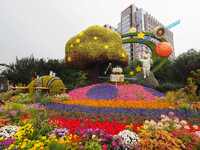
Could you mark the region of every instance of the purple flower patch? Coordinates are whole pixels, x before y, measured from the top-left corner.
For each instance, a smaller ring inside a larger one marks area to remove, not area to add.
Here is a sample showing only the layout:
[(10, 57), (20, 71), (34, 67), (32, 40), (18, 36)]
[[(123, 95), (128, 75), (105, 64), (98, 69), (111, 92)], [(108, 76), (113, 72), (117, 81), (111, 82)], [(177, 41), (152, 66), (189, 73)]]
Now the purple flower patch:
[(97, 85), (93, 87), (89, 90), (88, 90), (87, 94), (86, 94), (88, 98), (93, 99), (113, 99), (117, 97), (118, 93), (118, 89), (114, 86), (110, 84), (99, 84), (101, 85)]

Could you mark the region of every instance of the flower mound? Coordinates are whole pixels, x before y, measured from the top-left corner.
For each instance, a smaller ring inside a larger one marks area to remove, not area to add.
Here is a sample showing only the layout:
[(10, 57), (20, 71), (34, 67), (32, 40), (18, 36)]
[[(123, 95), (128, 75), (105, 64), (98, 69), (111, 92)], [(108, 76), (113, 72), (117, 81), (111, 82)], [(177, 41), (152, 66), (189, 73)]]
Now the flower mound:
[(158, 98), (159, 97), (164, 96), (163, 94), (153, 89), (147, 88), (143, 86), (135, 84), (121, 84), (116, 86), (112, 84), (108, 84), (104, 83), (102, 84), (96, 84), (80, 88), (73, 90), (69, 92), (69, 96), (71, 100), (75, 100), (92, 99), (102, 99), (107, 100), (105, 99), (112, 100), (136, 100), (154, 100)]
[(88, 90), (87, 94), (88, 98), (93, 99), (113, 99), (117, 96), (118, 90), (119, 89), (115, 88), (117, 87), (110, 84), (99, 84), (101, 85), (97, 85), (92, 88), (89, 90)]

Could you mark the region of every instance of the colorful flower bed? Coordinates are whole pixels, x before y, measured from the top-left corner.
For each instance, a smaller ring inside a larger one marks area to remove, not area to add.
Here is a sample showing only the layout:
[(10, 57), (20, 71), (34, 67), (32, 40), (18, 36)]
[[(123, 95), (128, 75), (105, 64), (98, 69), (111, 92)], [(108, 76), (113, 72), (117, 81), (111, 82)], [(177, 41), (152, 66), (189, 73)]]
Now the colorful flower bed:
[(154, 100), (165, 95), (153, 89), (141, 86), (142, 85), (132, 84), (122, 84), (116, 85), (105, 83), (103, 84), (96, 84), (73, 90), (68, 93), (71, 100), (91, 99), (99, 99), (118, 100)]
[[(157, 150), (161, 149), (172, 150), (191, 150), (200, 148), (200, 111), (198, 111), (198, 103), (183, 103), (191, 106), (191, 108), (183, 107), (179, 107), (182, 105), (172, 101), (168, 101), (158, 98), (163, 96), (161, 93), (149, 88), (137, 85), (120, 85), (116, 86), (111, 84), (96, 84), (85, 90), (85, 97), (76, 97), (77, 93), (85, 88), (78, 89), (71, 91), (69, 95), (65, 94), (50, 96), (33, 97), (35, 95), (21, 94), (15, 97), (12, 102), (8, 102), (0, 109), (2, 114), (9, 119), (8, 126), (4, 125), (0, 130), (0, 149), (4, 149), (13, 150), (17, 149), (24, 150), (64, 150), (68, 149), (81, 150), (124, 150), (122, 149), (131, 150)], [(138, 96), (137, 92), (141, 94), (141, 90), (143, 96)], [(75, 97), (70, 97), (74, 93)], [(35, 102), (33, 98), (37, 98)], [(122, 92), (119, 90), (125, 90)]]
[(123, 108), (118, 108), (100, 107), (95, 107), (76, 105), (68, 105), (56, 103), (50, 103), (46, 105), (46, 108), (59, 111), (72, 112), (83, 112), (87, 113), (104, 114), (108, 114), (113, 113), (120, 114), (124, 114), (138, 116), (138, 115), (142, 116), (146, 116), (158, 117), (162, 114), (166, 114), (170, 112), (170, 111), (174, 111), (177, 115), (177, 116), (184, 117), (189, 117), (193, 115), (200, 115), (200, 112), (192, 111), (187, 111), (179, 109), (171, 109), (167, 108), (163, 109), (158, 108), (156, 109), (147, 109), (143, 108), (133, 109), (127, 108), (129, 109)]

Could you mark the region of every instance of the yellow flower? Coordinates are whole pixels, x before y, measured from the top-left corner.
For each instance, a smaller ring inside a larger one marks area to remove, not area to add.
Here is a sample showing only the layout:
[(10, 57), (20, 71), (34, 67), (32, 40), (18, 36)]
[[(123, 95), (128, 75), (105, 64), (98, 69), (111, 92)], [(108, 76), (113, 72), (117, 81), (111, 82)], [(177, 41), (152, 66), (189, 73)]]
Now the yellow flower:
[(25, 148), (27, 143), (25, 142), (23, 142), (21, 146), (21, 149), (24, 149)]
[(80, 43), (82, 41), (79, 39), (80, 38), (76, 39), (76, 43)]
[(123, 52), (121, 55), (124, 59), (126, 56)]
[(99, 38), (95, 36), (94, 39), (95, 40), (97, 40)]
[(110, 47), (107, 45), (105, 45), (104, 48), (107, 49)]
[(62, 138), (58, 140), (58, 143), (61, 144), (65, 144), (65, 140)]
[(132, 76), (134, 75), (134, 72), (132, 71), (128, 73)]
[(142, 70), (143, 69), (139, 66), (136, 67), (136, 72), (141, 72)]
[(85, 32), (81, 32), (80, 31), (79, 36), (82, 36), (84, 33)]
[(138, 30), (134, 27), (133, 27), (131, 28), (130, 28), (128, 32), (133, 33), (137, 31)]
[(137, 38), (142, 39), (144, 39), (145, 34), (142, 32), (141, 32), (137, 34)]
[(13, 144), (11, 144), (8, 148), (8, 150), (10, 150), (14, 149), (15, 145)]
[(70, 56), (68, 56), (67, 59), (68, 62), (71, 62), (72, 60)]
[(70, 47), (73, 48), (74, 46), (75, 45), (71, 44)]
[(0, 141), (3, 141), (5, 139), (2, 137), (0, 137)]

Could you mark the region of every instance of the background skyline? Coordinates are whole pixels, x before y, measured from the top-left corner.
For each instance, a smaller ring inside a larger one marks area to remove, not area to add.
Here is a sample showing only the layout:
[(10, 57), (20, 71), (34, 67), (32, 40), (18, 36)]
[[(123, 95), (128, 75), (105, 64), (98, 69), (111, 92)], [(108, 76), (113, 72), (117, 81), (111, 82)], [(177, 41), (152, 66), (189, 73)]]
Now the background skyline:
[(58, 1), (52, 0), (0, 0), (0, 51), (1, 55), (0, 59), (0, 63), (7, 63), (15, 61), (16, 56), (20, 58), (29, 56), (32, 54), (38, 58), (45, 58), (60, 59), (64, 58), (65, 46), (68, 39), (87, 27), (91, 25), (100, 24), (100, 25), (109, 24), (116, 27), (118, 22), (120, 21), (120, 12), (131, 4), (135, 2), (136, 6), (143, 9), (159, 20), (163, 24), (167, 25), (179, 19), (181, 20), (181, 24), (174, 28), (172, 30), (174, 34), (175, 52), (176, 56), (192, 48), (196, 49), (200, 49), (200, 40), (198, 36), (200, 32), (198, 28), (200, 25), (198, 10), (199, 2), (194, 0), (182, 2), (180, 4), (180, 0), (169, 0), (165, 1), (155, 0), (151, 1), (147, 0), (137, 0), (133, 1), (129, 0), (81, 0), (83, 1), (75, 0), (60, 0)]

